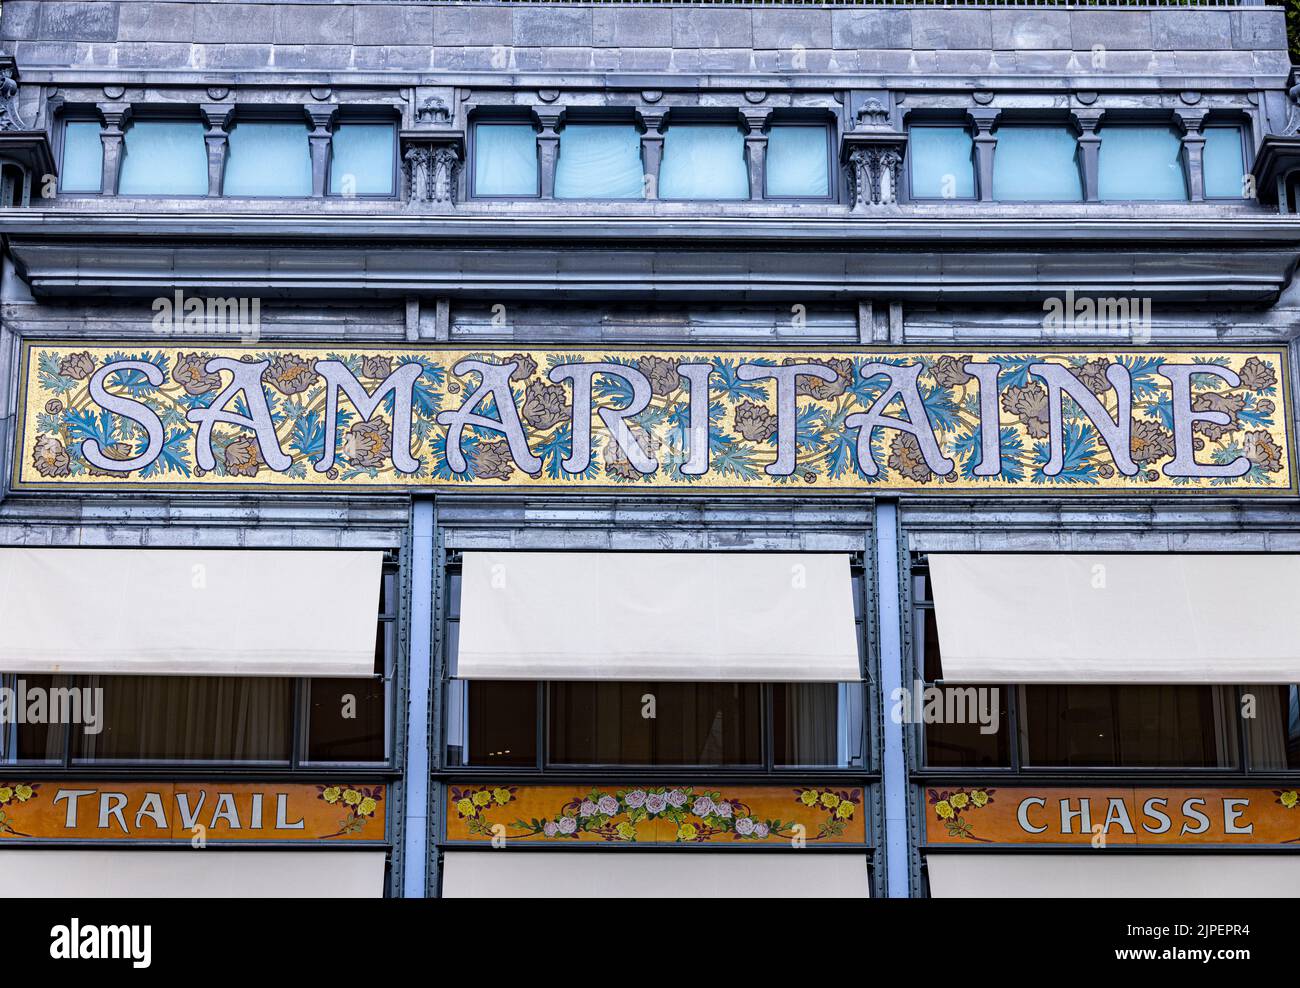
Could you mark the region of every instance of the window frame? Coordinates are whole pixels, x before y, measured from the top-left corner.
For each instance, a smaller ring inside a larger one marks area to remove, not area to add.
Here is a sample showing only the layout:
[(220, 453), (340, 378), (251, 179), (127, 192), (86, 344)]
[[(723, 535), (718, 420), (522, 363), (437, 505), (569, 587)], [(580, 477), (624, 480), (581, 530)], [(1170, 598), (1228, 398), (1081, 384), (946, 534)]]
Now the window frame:
[(280, 195), (267, 193), (253, 194), (233, 194), (226, 191), (232, 154), (230, 135), (243, 123), (264, 124), (302, 124), (309, 166), (309, 171), (312, 167), (310, 135), (313, 129), (304, 115), (303, 107), (279, 105), (268, 107), (242, 105), (236, 107), (234, 115), (226, 132), (227, 136), (222, 164), (222, 180), (219, 198), (246, 202), (267, 201), (289, 202), (315, 199), (310, 188), (304, 195)]
[(587, 126), (631, 126), (636, 130), (638, 137), (638, 154), (641, 162), (642, 176), (642, 194), (638, 197), (615, 198), (611, 197), (562, 197), (557, 194), (553, 196), (555, 202), (631, 204), (650, 201), (645, 194), (645, 147), (643, 139), (647, 131), (635, 115), (618, 108), (591, 108), (566, 109), (560, 126), (557, 131), (558, 139), (556, 150), (555, 172), (558, 185), (559, 166), (563, 153), (563, 134), (570, 125)]
[(770, 171), (769, 167), (770, 143), (765, 150), (764, 157), (762, 201), (802, 203), (834, 203), (838, 201), (838, 180), (839, 170), (836, 166), (836, 153), (837, 137), (833, 121), (827, 118), (780, 116), (774, 113), (768, 120), (764, 130), (765, 137), (769, 137), (774, 128), (800, 127), (805, 128), (822, 128), (826, 143), (826, 173), (828, 193), (824, 196), (790, 196), (769, 194), (768, 188)]
[[(0, 769), (21, 769), (31, 775), (55, 778), (226, 778), (255, 775), (285, 779), (318, 775), (323, 771), (368, 778), (400, 776), (402, 739), (398, 730), (399, 704), (404, 694), (407, 651), (405, 629), (407, 619), (405, 561), (397, 550), (386, 551), (381, 578), (386, 582), (383, 610), (376, 615), (377, 629), (385, 628), (385, 705), (384, 742), (386, 757), (381, 761), (334, 761), (309, 759), (311, 677), (278, 677), (292, 680), (288, 707), (291, 746), (289, 760), (251, 761), (204, 759), (74, 759), (72, 733), (80, 726), (64, 722), (62, 752), (60, 761), (0, 759)], [(69, 675), (59, 685), (84, 686), (89, 675)], [(7, 673), (0, 677), (5, 685), (25, 674)], [(12, 737), (17, 725), (0, 725)]]
[[(1001, 112), (992, 132), (994, 137), (991, 185), (990, 193), (993, 202), (1019, 206), (1082, 205), (1086, 203), (1087, 183), (1079, 142), (1080, 132), (1067, 115), (1038, 111), (1034, 111), (1024, 114)], [(1078, 199), (1002, 199), (996, 197), (998, 134), (1003, 127), (1049, 127), (1065, 129), (1074, 139), (1074, 164), (1078, 177), (1080, 194)]]
[[(102, 137), (104, 126), (103, 121), (93, 109), (73, 107), (64, 109), (59, 115), (57, 125), (55, 129), (57, 145), (55, 149), (59, 180), (57, 190), (57, 197), (101, 197), (105, 195), (104, 187), (104, 161)], [(69, 123), (94, 123), (100, 130), (100, 185), (98, 190), (67, 190), (63, 189), (64, 157), (66, 149), (66, 128)]]
[[(171, 105), (156, 107), (149, 104), (141, 104), (138, 111), (133, 107), (132, 115), (123, 131), (121, 158), (116, 175), (118, 186), (113, 192), (117, 197), (133, 200), (165, 199), (198, 200), (209, 198), (207, 192), (187, 194), (157, 193), (121, 193), (121, 181), (127, 158), (127, 135), (139, 123), (197, 123), (204, 127), (205, 133), (203, 139), (204, 176), (207, 181), (208, 153), (206, 138), (206, 126), (201, 116), (196, 113), (187, 115), (183, 107)], [(223, 183), (224, 179), (224, 165), (223, 161)]]
[[(529, 115), (514, 111), (486, 108), (475, 109), (468, 125), (467, 185), (468, 199), (489, 202), (533, 201), (542, 199), (542, 164), (537, 141), (540, 131), (535, 120)], [(534, 136), (534, 157), (536, 168), (535, 191), (531, 194), (517, 194), (505, 195), (485, 194), (477, 192), (477, 166), (479, 147), (479, 137), (478, 130), (480, 125), (503, 125), (527, 125), (532, 129)]]
[[(951, 115), (936, 116), (927, 114), (918, 116), (909, 115), (905, 127), (908, 139), (905, 144), (903, 165), (901, 169), (906, 179), (907, 201), (925, 204), (958, 203), (980, 203), (980, 196), (977, 151), (974, 141), (975, 134), (972, 124), (963, 118)], [(961, 128), (971, 139), (971, 182), (972, 194), (968, 196), (954, 196), (950, 198), (917, 195), (914, 188), (912, 169), (914, 150), (913, 131), (921, 128)]]
[(452, 590), (452, 578), (460, 573), (460, 552), (448, 550), (443, 562), (443, 596), (439, 618), (443, 631), (439, 638), (441, 677), (436, 685), (441, 697), (441, 729), (434, 741), (440, 767), (436, 772), (452, 780), (521, 778), (532, 784), (539, 782), (620, 778), (726, 778), (730, 780), (779, 784), (796, 774), (800, 780), (822, 776), (841, 785), (851, 779), (864, 788), (878, 781), (881, 771), (875, 728), (877, 678), (873, 671), (875, 631), (871, 609), (874, 596), (865, 553), (851, 553), (851, 575), (855, 588), (855, 622), (862, 679), (852, 684), (859, 690), (860, 708), (859, 743), (862, 762), (859, 766), (775, 765), (773, 730), (773, 682), (761, 682), (760, 741), (763, 762), (758, 765), (668, 765), (600, 763), (557, 763), (550, 760), (551, 704), (547, 701), (552, 680), (534, 681), (536, 710), (535, 757), (532, 766), (452, 765), (450, 728), (454, 683), (470, 683), (452, 676), (452, 637), (450, 626), (459, 624), (458, 601)]
[[(368, 108), (346, 107), (340, 109), (339, 115), (330, 131), (330, 140), (326, 166), (324, 198), (341, 201), (360, 200), (383, 201), (394, 201), (401, 198), (402, 190), (400, 119), (390, 111), (379, 107)], [(382, 124), (390, 126), (392, 131), (391, 193), (359, 193), (349, 196), (331, 191), (334, 165), (334, 138), (339, 128), (350, 124)]]
[[(741, 135), (741, 161), (747, 183), (747, 194), (743, 197), (717, 198), (690, 198), (668, 197), (663, 194), (663, 167), (668, 158), (668, 151), (666, 138), (661, 155), (656, 183), (657, 200), (668, 203), (705, 204), (712, 206), (750, 203), (755, 200), (748, 151), (744, 141), (744, 126), (736, 109), (728, 110), (723, 109), (703, 111), (691, 108), (675, 108), (670, 111), (660, 134), (664, 135), (675, 126), (686, 128), (700, 126), (733, 126)], [(766, 184), (766, 168), (764, 168), (764, 187)]]
[[(1202, 125), (1201, 134), (1213, 129), (1235, 129), (1238, 133), (1241, 149), (1241, 159), (1243, 167), (1243, 176), (1251, 172), (1253, 167), (1253, 141), (1248, 137), (1249, 124), (1246, 120), (1238, 118), (1221, 118), (1209, 117)], [(1202, 150), (1202, 194), (1205, 201), (1224, 204), (1242, 204), (1252, 202), (1249, 198), (1241, 195), (1231, 196), (1210, 195), (1204, 185), (1204, 154)]]
[[(997, 779), (1004, 785), (1015, 779), (1037, 782), (1116, 784), (1125, 779), (1140, 780), (1140, 784), (1158, 784), (1164, 779), (1177, 783), (1225, 785), (1233, 781), (1260, 784), (1274, 778), (1290, 785), (1300, 778), (1300, 768), (1278, 769), (1256, 767), (1245, 718), (1236, 717), (1233, 738), (1237, 764), (1223, 767), (1073, 766), (1026, 765), (1021, 739), (1020, 693), (1025, 684), (1000, 685), (1007, 702), (1003, 713), (1007, 721), (1009, 766), (946, 767), (929, 763), (926, 754), (925, 724), (906, 724), (910, 748), (909, 771), (917, 784), (924, 785), (926, 780)], [(915, 616), (924, 610), (934, 610), (933, 599), (918, 599), (913, 589), (917, 577), (928, 578), (928, 563), (925, 552), (912, 552), (902, 605), (913, 618), (905, 623), (905, 667), (913, 681), (929, 686), (941, 681), (926, 680), (914, 639)], [(1241, 710), (1245, 694), (1252, 684), (1224, 684), (1214, 686), (1237, 711)]]

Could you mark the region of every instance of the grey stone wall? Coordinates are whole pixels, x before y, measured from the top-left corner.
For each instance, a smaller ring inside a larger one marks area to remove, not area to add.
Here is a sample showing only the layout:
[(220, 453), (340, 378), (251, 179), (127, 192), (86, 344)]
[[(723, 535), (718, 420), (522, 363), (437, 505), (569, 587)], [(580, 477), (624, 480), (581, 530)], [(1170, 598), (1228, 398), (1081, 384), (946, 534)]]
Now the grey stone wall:
[(1288, 74), (1283, 14), (1279, 8), (1199, 9), (1159, 8), (986, 8), (561, 4), (318, 2), (249, 3), (226, 2), (7, 0), (0, 21), (0, 39), (26, 69), (59, 78), (64, 70), (100, 69), (132, 74), (326, 73), (335, 80), (375, 74), (646, 73), (796, 76), (882, 74), (903, 78), (951, 77), (1053, 79), (1071, 85), (1130, 76), (1213, 80), (1234, 77), (1276, 84)]

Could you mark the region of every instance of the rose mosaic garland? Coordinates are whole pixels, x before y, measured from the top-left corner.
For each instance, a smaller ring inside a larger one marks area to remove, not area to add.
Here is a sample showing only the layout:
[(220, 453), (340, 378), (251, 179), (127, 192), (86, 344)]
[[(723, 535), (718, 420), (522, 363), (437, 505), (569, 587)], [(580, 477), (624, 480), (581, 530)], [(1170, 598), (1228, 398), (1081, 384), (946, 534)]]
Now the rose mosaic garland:
[(795, 840), (826, 843), (866, 843), (862, 789), (839, 787), (716, 788), (687, 786), (598, 787), (579, 790), (575, 787), (486, 785), (448, 788), (447, 833), (448, 841), (510, 839), (568, 842), (706, 844), (790, 843)]
[(1286, 493), (1294, 490), (1286, 355), (1284, 350), (895, 351), (624, 349), (578, 351), (430, 348), (249, 347), (201, 344), (153, 347), (25, 342), (14, 484), (17, 489), (99, 489), (414, 488), (820, 491), (871, 490), (1093, 492)]

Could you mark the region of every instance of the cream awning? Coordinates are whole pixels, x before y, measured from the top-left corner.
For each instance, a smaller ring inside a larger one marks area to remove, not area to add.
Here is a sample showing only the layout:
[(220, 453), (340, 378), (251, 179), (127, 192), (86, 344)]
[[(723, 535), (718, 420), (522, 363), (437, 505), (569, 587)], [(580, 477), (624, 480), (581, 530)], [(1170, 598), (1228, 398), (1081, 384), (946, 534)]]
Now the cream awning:
[(1219, 897), (1291, 898), (1300, 884), (1300, 859), (1296, 855), (1200, 854), (1124, 854), (1109, 848), (1081, 853), (1034, 852), (1019, 854), (977, 853), (947, 853), (926, 855), (932, 898), (958, 898), (968, 901), (983, 898), (1215, 898)]
[(801, 851), (750, 853), (738, 852), (542, 852), (487, 850), (445, 852), (442, 874), (442, 896), (446, 898), (865, 898), (871, 896), (866, 854)]
[(40, 898), (376, 898), (384, 896), (385, 851), (279, 851), (208, 849), (199, 852), (188, 847), (178, 850), (104, 849), (92, 850), (4, 849), (0, 880), (0, 895), (7, 899)]
[(468, 552), (464, 554), (457, 676), (468, 679), (795, 681), (845, 681), (861, 679), (848, 555), (696, 552)]
[(944, 680), (980, 683), (1169, 683), (1284, 684), (1300, 682), (1300, 555), (1110, 554), (935, 554), (929, 557)]
[(383, 555), (376, 551), (4, 548), (0, 550), (0, 672), (31, 673), (295, 676), (372, 676)]

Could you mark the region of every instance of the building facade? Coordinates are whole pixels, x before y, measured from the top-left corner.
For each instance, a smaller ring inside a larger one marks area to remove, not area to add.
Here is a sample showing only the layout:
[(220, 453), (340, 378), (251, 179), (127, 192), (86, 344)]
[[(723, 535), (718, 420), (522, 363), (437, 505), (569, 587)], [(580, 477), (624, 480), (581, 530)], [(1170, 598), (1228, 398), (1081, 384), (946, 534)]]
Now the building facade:
[(870, 896), (1290, 894), (1300, 833), (1299, 534), (1295, 438), (1299, 138), (1283, 9), (1242, 2), (1191, 6), (458, 2), (7, 2), (0, 17), (0, 294), (0, 712), (0, 885), (12, 894)]

